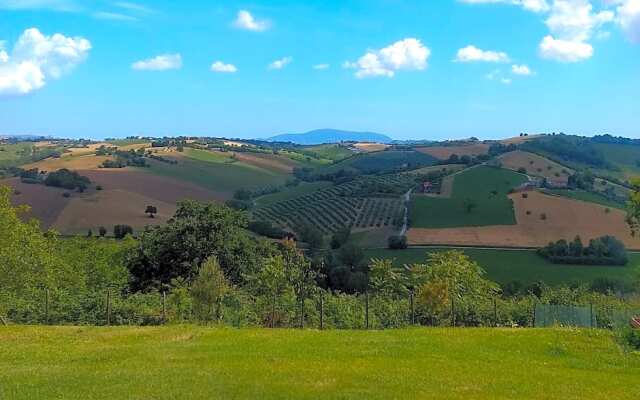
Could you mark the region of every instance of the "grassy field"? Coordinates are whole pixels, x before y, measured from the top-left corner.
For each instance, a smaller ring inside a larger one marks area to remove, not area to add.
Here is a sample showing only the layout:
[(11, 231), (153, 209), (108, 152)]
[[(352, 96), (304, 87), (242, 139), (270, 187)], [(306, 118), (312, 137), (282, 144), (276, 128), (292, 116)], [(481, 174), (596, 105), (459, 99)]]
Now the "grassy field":
[(640, 355), (623, 352), (608, 331), (564, 329), (416, 329), (377, 331), (303, 331), (256, 329), (238, 330), (183, 326), (157, 328), (148, 327), (97, 328), (85, 327), (0, 327), (0, 398), (16, 400), (27, 399), (282, 399), (286, 398), (307, 399), (437, 399), (637, 399), (640, 388)]
[[(456, 175), (451, 198), (437, 198), (419, 195), (413, 196), (410, 208), (411, 227), (422, 228), (443, 228), (469, 226), (502, 225), (511, 225), (516, 223), (512, 204), (507, 195), (510, 189), (518, 186), (527, 180), (526, 176), (508, 170), (479, 166)], [(470, 212), (465, 211), (465, 203), (469, 199), (476, 207)]]
[[(488, 278), (502, 284), (514, 281), (520, 281), (525, 284), (542, 281), (550, 285), (581, 283), (589, 283), (598, 278), (606, 278), (628, 282), (640, 273), (640, 254), (634, 253), (629, 254), (630, 262), (626, 267), (614, 266), (597, 266), (565, 265), (553, 264), (536, 254), (535, 251), (523, 250), (464, 249), (465, 254), (477, 262), (487, 273)], [(399, 266), (426, 261), (428, 252), (441, 251), (446, 249), (411, 248), (406, 250), (396, 251), (382, 249), (366, 250), (367, 257), (395, 259), (395, 265)]]
[(289, 175), (268, 170), (240, 162), (229, 162), (230, 159), (211, 152), (191, 149), (185, 152), (185, 157), (181, 157), (178, 164), (174, 165), (155, 161), (150, 162), (150, 167), (142, 170), (160, 175), (190, 182), (215, 192), (231, 194), (241, 188), (255, 188), (267, 186), (284, 184)]
[(640, 176), (640, 167), (638, 163), (640, 160), (640, 146), (617, 144), (607, 144), (599, 143), (594, 145), (598, 150), (602, 151), (607, 161), (611, 162), (621, 169), (624, 179), (629, 179), (635, 176)]
[(315, 182), (309, 183), (303, 182), (296, 186), (288, 188), (281, 192), (271, 194), (259, 197), (256, 201), (257, 205), (262, 206), (272, 205), (278, 202), (290, 200), (309, 194), (317, 190), (323, 189), (332, 186), (331, 182), (319, 181), (321, 182)]
[(551, 189), (547, 189), (542, 192), (569, 198), (582, 201), (584, 201), (602, 205), (608, 207), (622, 209), (626, 209), (625, 204), (620, 203), (609, 200), (605, 196), (595, 193), (582, 190), (573, 190)]
[(354, 153), (346, 147), (341, 145), (335, 144), (324, 144), (322, 145), (318, 145), (306, 147), (303, 149), (317, 154), (319, 158), (337, 161), (350, 157)]

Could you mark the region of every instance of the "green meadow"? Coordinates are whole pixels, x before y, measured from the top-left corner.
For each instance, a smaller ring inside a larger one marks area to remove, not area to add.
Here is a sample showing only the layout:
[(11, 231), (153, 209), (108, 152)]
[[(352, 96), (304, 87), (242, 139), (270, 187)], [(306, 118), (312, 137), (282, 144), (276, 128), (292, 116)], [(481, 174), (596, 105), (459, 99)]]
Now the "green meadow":
[[(510, 225), (516, 223), (511, 200), (507, 196), (509, 190), (522, 184), (527, 180), (526, 176), (512, 171), (484, 166), (479, 166), (468, 170), (455, 176), (453, 191), (451, 198), (438, 198), (419, 195), (413, 196), (410, 208), (410, 214), (411, 226), (417, 228), (441, 228), (494, 225)], [(467, 209), (467, 204), (473, 204), (472, 210)]]
[[(590, 283), (599, 278), (605, 278), (629, 283), (640, 271), (640, 253), (630, 253), (628, 266), (603, 266), (569, 265), (554, 264), (539, 256), (532, 250), (475, 249), (470, 248), (461, 250), (481, 266), (486, 272), (488, 278), (502, 284), (517, 281), (527, 284), (542, 281), (550, 285), (581, 283)], [(408, 264), (425, 262), (429, 253), (448, 250), (443, 248), (412, 248), (404, 250), (372, 249), (365, 252), (368, 258), (382, 258), (393, 259), (395, 265), (399, 267)]]
[(30, 399), (232, 399), (241, 398), (264, 399), (526, 399), (637, 399), (640, 388), (640, 355), (624, 352), (609, 331), (571, 329), (423, 328), (377, 331), (331, 331), (268, 329), (227, 329), (189, 326), (100, 328), (96, 327), (11, 327), (0, 327), (0, 398), (16, 400)]

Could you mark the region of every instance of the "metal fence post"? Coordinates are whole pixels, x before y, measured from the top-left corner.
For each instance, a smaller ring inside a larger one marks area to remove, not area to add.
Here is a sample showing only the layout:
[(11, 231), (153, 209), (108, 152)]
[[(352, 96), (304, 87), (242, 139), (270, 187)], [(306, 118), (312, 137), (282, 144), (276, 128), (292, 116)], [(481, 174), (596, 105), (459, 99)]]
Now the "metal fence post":
[(494, 312), (494, 327), (496, 327), (498, 326), (498, 322), (497, 305), (497, 300), (494, 296), (493, 300)]
[(414, 294), (412, 289), (410, 292), (410, 303), (411, 321), (411, 325), (415, 325), (415, 315), (414, 298)]
[(452, 296), (451, 299), (451, 326), (454, 327), (455, 327), (455, 307), (454, 296)]
[(111, 301), (110, 290), (107, 290), (107, 295), (106, 299), (107, 303), (106, 315), (107, 319), (107, 326), (111, 325)]
[(164, 325), (166, 322), (166, 290), (163, 290), (162, 293), (162, 321)]
[(320, 293), (320, 330), (323, 330), (324, 328), (324, 308), (323, 293)]
[(594, 304), (590, 303), (590, 328), (594, 328), (594, 318), (593, 309), (593, 305)]
[(49, 289), (45, 289), (45, 324), (49, 325)]
[(534, 301), (533, 308), (533, 312), (532, 327), (534, 327), (535, 329), (536, 321), (536, 307), (537, 305)]
[(365, 292), (365, 315), (366, 329), (369, 329), (369, 296), (368, 292), (369, 291)]

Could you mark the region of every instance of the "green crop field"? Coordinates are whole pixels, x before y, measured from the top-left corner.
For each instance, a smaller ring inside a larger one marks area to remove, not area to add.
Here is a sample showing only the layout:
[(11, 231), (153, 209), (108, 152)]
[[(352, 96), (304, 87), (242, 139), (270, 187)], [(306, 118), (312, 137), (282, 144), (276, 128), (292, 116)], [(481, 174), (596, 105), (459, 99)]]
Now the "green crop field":
[(606, 160), (612, 163), (621, 169), (625, 179), (640, 175), (640, 165), (637, 163), (640, 162), (640, 146), (620, 144), (610, 144), (598, 143), (593, 145), (603, 153)]
[(306, 147), (303, 150), (312, 152), (318, 155), (319, 158), (331, 160), (336, 161), (342, 160), (349, 157), (353, 155), (353, 152), (346, 147), (338, 144), (325, 144), (321, 145), (318, 145)]
[[(595, 266), (554, 264), (539, 256), (532, 250), (464, 249), (464, 253), (477, 262), (487, 273), (488, 278), (499, 283), (505, 284), (513, 281), (520, 281), (525, 284), (541, 281), (551, 285), (578, 283), (589, 283), (598, 278), (607, 278), (627, 282), (635, 278), (640, 272), (640, 253), (629, 253), (629, 264), (623, 267), (619, 266)], [(421, 262), (425, 262), (428, 252), (450, 250), (452, 249), (420, 248), (411, 248), (406, 250), (398, 250), (374, 249), (366, 251), (366, 255), (371, 258), (384, 258), (393, 259), (396, 266)]]
[(211, 152), (195, 150), (185, 151), (185, 158), (180, 158), (178, 164), (169, 164), (151, 160), (149, 168), (141, 169), (159, 175), (166, 176), (193, 183), (213, 191), (231, 194), (241, 188), (254, 188), (284, 184), (290, 175), (276, 172), (239, 162), (229, 162), (230, 159)]
[(409, 170), (435, 165), (439, 161), (433, 157), (426, 154), (415, 151), (382, 151), (371, 153), (359, 154), (324, 168), (320, 172), (335, 172), (344, 169), (358, 171), (362, 173), (385, 172), (391, 172), (405, 169)]
[(622, 209), (626, 208), (625, 204), (616, 202), (608, 199), (603, 195), (596, 193), (586, 191), (582, 190), (572, 190), (550, 189), (546, 189), (542, 192), (546, 193), (560, 196), (582, 201), (589, 202), (602, 205), (608, 207)]
[(332, 186), (332, 182), (319, 181), (321, 182), (311, 182), (313, 183), (301, 182), (299, 185), (287, 188), (281, 192), (271, 194), (262, 196), (257, 199), (256, 202), (258, 206), (265, 206), (274, 204), (279, 202), (291, 200), (310, 194), (318, 190), (324, 189)]
[(416, 329), (373, 331), (312, 331), (254, 329), (238, 330), (187, 326), (99, 328), (93, 327), (11, 327), (0, 328), (0, 398), (16, 400), (27, 399), (248, 399), (415, 399), (433, 398), (462, 399), (637, 399), (640, 388), (640, 355), (623, 352), (610, 332), (597, 330), (555, 329)]
[[(413, 196), (410, 209), (411, 226), (418, 228), (441, 228), (471, 226), (498, 225), (508, 225), (516, 223), (511, 200), (507, 196), (509, 190), (527, 181), (526, 176), (512, 171), (484, 166), (479, 166), (463, 172), (455, 176), (452, 198), (437, 198), (417, 195)], [(465, 205), (469, 201), (476, 206), (470, 212), (467, 211)]]

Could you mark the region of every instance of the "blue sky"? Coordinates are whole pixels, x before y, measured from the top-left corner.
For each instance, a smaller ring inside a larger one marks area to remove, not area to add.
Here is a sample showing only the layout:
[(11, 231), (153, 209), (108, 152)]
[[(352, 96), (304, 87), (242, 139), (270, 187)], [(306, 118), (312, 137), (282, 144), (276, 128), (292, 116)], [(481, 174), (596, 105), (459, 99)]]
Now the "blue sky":
[(525, 132), (561, 131), (589, 135), (603, 132), (640, 138), (640, 0), (448, 0), (426, 1), (379, 0), (307, 1), (164, 1), (0, 0), (0, 134), (28, 133), (97, 138), (136, 135), (204, 135), (234, 137), (261, 137), (326, 127), (383, 132), (397, 139), (502, 138)]

